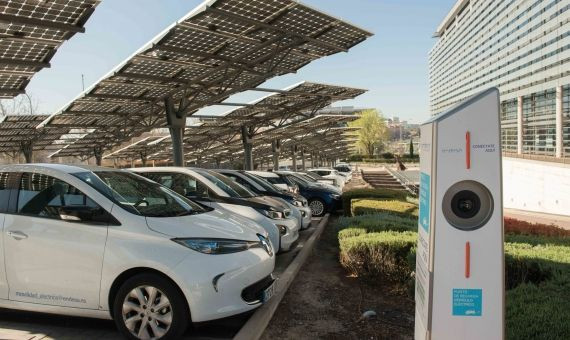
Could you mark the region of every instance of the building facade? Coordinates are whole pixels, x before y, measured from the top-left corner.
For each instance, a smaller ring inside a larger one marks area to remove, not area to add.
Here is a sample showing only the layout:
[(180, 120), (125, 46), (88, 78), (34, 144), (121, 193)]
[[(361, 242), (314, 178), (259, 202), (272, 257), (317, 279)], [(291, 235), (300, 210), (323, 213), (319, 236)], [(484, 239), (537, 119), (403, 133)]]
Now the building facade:
[(459, 0), (436, 30), (437, 42), (429, 53), (430, 107), (432, 114), (438, 114), (460, 101), (490, 87), (498, 87), (501, 94), (502, 149), (507, 155), (532, 156), (555, 161), (570, 161), (570, 0)]

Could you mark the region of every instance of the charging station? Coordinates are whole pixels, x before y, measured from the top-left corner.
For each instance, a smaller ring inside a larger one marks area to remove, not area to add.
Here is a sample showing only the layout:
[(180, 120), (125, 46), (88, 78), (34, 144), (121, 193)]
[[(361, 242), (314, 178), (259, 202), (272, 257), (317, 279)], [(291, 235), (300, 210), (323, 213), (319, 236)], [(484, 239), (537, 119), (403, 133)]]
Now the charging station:
[(415, 317), (415, 339), (445, 340), (450, 339), (504, 339), (504, 264), (500, 118), (499, 111), (499, 90), (492, 88), (468, 99), (448, 111), (434, 117), (421, 126), (420, 157), (420, 181), (418, 239), (416, 262)]

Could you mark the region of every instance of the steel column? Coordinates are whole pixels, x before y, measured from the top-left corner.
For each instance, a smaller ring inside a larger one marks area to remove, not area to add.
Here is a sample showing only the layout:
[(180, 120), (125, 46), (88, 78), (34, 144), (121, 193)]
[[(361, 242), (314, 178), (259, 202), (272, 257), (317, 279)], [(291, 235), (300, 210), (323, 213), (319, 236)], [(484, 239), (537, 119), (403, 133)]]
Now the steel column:
[(302, 146), (300, 152), (301, 156), (302, 170), (302, 171), (306, 171), (306, 167), (305, 152), (305, 148), (303, 147)]
[(244, 151), (244, 170), (253, 170), (253, 157), (252, 153), (253, 149), (253, 135), (250, 127), (242, 126), (241, 129), (242, 139)]
[(292, 148), (292, 169), (293, 171), (297, 171), (297, 149), (298, 151), (297, 145), (293, 145)]
[(273, 163), (273, 170), (276, 171), (279, 169), (279, 156), (281, 145), (281, 144), (280, 140), (276, 139), (272, 141)]
[(174, 166), (184, 166), (184, 156), (183, 143), (184, 135), (186, 124), (186, 115), (183, 113), (176, 110), (175, 108), (173, 99), (170, 97), (165, 98), (165, 105), (167, 120), (168, 125), (171, 137), (173, 150), (173, 158)]

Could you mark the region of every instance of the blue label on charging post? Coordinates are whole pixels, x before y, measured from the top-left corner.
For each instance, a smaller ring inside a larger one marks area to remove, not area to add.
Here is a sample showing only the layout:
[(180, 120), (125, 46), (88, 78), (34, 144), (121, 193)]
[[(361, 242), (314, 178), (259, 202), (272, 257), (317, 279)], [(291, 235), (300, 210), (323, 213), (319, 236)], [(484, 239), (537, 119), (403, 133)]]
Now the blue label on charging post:
[(419, 223), (424, 230), (429, 234), (430, 224), (430, 200), (431, 202), (430, 193), (431, 189), (430, 176), (422, 171), (420, 174), (420, 182), (419, 205)]
[(453, 289), (452, 296), (452, 316), (482, 316), (482, 289)]

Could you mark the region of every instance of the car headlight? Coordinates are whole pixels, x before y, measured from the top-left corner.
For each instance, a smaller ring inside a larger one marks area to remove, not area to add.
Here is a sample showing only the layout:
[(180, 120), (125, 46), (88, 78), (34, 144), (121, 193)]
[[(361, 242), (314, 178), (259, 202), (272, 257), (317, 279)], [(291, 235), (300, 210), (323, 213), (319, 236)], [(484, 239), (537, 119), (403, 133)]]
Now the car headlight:
[(216, 255), (236, 253), (238, 252), (245, 251), (252, 248), (262, 248), (266, 250), (271, 257), (272, 253), (272, 249), (270, 244), (264, 236), (258, 234), (259, 241), (248, 241), (228, 239), (208, 238), (175, 238), (173, 241), (186, 247), (204, 254)]
[(286, 226), (281, 225), (277, 225), (278, 229), (279, 227), (280, 235), (282, 236), (286, 234), (287, 234), (288, 230)]
[(340, 199), (341, 197), (341, 195), (337, 194), (331, 194), (331, 197), (336, 200)]
[(283, 212), (273, 210), (269, 210), (261, 209), (259, 210), (266, 216), (272, 219), (283, 219), (284, 217), (284, 216)]
[(297, 200), (296, 199), (293, 203), (294, 206), (301, 207), (303, 206), (303, 202)]

